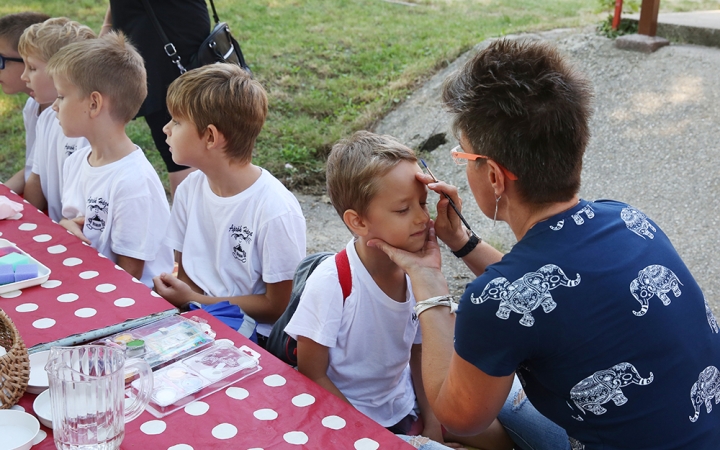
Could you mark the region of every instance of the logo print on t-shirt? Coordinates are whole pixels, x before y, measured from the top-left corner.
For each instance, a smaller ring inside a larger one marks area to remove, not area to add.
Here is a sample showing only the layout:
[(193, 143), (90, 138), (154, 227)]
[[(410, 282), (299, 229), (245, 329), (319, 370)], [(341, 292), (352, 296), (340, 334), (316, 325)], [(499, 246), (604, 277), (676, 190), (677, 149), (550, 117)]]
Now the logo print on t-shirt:
[(65, 155), (68, 156), (72, 155), (77, 149), (77, 145), (65, 144), (64, 149), (65, 147)]
[(104, 231), (109, 203), (100, 197), (96, 198), (87, 198), (87, 216), (85, 224), (89, 229), (93, 230)]
[(478, 298), (473, 292), (471, 296), (471, 303), (480, 304), (488, 300), (501, 301), (496, 316), (502, 319), (508, 319), (511, 312), (520, 313), (522, 317), (519, 322), (522, 326), (531, 327), (535, 321), (532, 312), (541, 305), (545, 313), (551, 312), (557, 305), (549, 291), (561, 286), (574, 287), (580, 283), (581, 278), (579, 273), (575, 280), (570, 280), (558, 265), (548, 264), (535, 271), (527, 273), (520, 278), (511, 283), (504, 277), (495, 278), (488, 283)]
[(704, 404), (708, 415), (712, 410), (712, 402), (714, 398), (715, 404), (720, 403), (720, 371), (714, 366), (708, 366), (700, 373), (697, 381), (692, 386), (690, 395), (695, 411), (694, 415), (689, 417), (691, 422), (695, 422), (698, 420), (702, 405)]
[(228, 230), (231, 234), (232, 238), (235, 239), (236, 245), (233, 247), (232, 252), (233, 257), (243, 263), (246, 263), (247, 259), (247, 252), (243, 248), (243, 242), (248, 243), (252, 241), (253, 232), (249, 230), (246, 226), (239, 226), (231, 225)]
[(617, 406), (623, 406), (628, 400), (620, 388), (633, 384), (644, 386), (650, 384), (654, 378), (652, 371), (647, 378), (641, 377), (636, 368), (630, 363), (622, 362), (607, 369), (598, 371), (577, 383), (570, 391), (570, 397), (575, 404), (584, 414), (588, 411), (600, 416), (608, 411), (601, 405), (611, 401)]
[(705, 297), (703, 296), (704, 305), (705, 305), (707, 319), (713, 333), (717, 333), (720, 331), (718, 325), (718, 323)]
[(574, 221), (577, 225), (582, 225), (585, 221), (582, 216), (584, 213), (588, 219), (594, 218), (595, 214), (593, 209), (588, 205), (587, 205), (581, 209), (576, 213), (571, 216)]

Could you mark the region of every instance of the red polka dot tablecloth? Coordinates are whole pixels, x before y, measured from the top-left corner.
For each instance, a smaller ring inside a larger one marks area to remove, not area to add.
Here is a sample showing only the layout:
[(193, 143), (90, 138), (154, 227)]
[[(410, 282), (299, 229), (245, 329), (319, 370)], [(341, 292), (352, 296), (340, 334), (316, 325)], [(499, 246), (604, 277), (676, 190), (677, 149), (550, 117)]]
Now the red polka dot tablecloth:
[(84, 333), (155, 314), (173, 310), (173, 306), (112, 262), (84, 243), (5, 187), (0, 183), (0, 194), (24, 205), (21, 220), (0, 220), (0, 238), (8, 240), (50, 269), (50, 279), (41, 285), (0, 294), (0, 308), (8, 314), (15, 324), (28, 348), (70, 336)]
[[(388, 449), (410, 449), (414, 448), (336, 397), (203, 311), (196, 311), (183, 314), (189, 317), (197, 316), (206, 320), (217, 334), (216, 339), (230, 339), (237, 348), (245, 344), (261, 354), (260, 363), (262, 370), (236, 383), (160, 419), (156, 418), (146, 411), (133, 421), (127, 424), (121, 449), (184, 450), (227, 449), (257, 450), (282, 449), (346, 449), (365, 450)], [(55, 449), (51, 430), (43, 426), (33, 449)], [(31, 413), (35, 395), (26, 394), (14, 408), (22, 408)]]

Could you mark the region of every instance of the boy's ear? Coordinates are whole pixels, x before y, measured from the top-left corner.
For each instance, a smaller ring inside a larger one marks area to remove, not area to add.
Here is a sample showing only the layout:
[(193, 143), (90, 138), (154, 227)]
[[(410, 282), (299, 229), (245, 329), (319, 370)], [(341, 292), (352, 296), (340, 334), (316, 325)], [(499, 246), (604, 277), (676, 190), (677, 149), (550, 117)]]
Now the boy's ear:
[(343, 214), (343, 220), (346, 225), (352, 233), (358, 236), (365, 236), (368, 232), (368, 226), (365, 220), (356, 211), (352, 209), (347, 209)]
[(227, 142), (225, 136), (219, 131), (215, 125), (211, 124), (206, 127), (204, 138), (206, 143), (206, 148), (210, 150), (213, 149), (219, 149), (221, 150), (225, 148)]
[(94, 90), (89, 96), (89, 110), (88, 112), (91, 118), (95, 118), (99, 115), (104, 103), (102, 94)]

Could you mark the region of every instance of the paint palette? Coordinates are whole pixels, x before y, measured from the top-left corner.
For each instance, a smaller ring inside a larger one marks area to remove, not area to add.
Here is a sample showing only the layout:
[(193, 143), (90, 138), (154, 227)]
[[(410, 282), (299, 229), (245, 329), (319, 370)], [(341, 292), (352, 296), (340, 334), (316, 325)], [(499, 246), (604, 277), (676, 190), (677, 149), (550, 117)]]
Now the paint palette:
[[(198, 353), (158, 370), (153, 373), (153, 392), (147, 410), (156, 417), (161, 418), (181, 408), (194, 401), (205, 397), (229, 385), (245, 378), (261, 370), (259, 363), (260, 354), (246, 346), (238, 348), (227, 342), (216, 342), (213, 346)], [(135, 380), (132, 384), (127, 396), (133, 397), (139, 388), (139, 381)]]

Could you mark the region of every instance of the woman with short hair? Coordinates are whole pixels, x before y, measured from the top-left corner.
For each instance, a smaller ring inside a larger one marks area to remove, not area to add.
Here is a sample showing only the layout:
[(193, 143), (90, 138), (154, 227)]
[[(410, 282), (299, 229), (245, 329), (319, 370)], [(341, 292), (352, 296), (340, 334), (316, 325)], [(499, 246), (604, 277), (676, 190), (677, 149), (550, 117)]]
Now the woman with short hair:
[[(452, 152), (455, 160), (467, 164), (466, 175), (475, 200), (485, 215), (508, 224), (519, 242), (505, 256), (464, 229), (443, 195), (437, 205), (436, 233), (476, 275), (461, 298), (456, 318), (440, 305), (449, 305), (447, 284), (441, 272), (440, 251), (433, 232), (423, 251), (410, 255), (379, 241), (373, 242), (408, 272), (417, 299), (423, 338), (423, 381), (433, 410), (442, 424), (455, 433), (479, 433), (497, 417), (517, 373), (531, 402), (541, 413), (567, 430), (573, 449), (712, 449), (720, 442), (720, 413), (710, 404), (720, 401), (720, 340), (716, 321), (696, 281), (660, 227), (635, 208), (616, 201), (589, 201), (578, 198), (583, 155), (588, 142), (592, 95), (589, 82), (567, 64), (555, 49), (544, 43), (497, 40), (445, 81), (443, 102), (455, 116), (454, 128), (461, 145)], [(418, 179), (460, 205), (457, 189), (423, 174)]]

